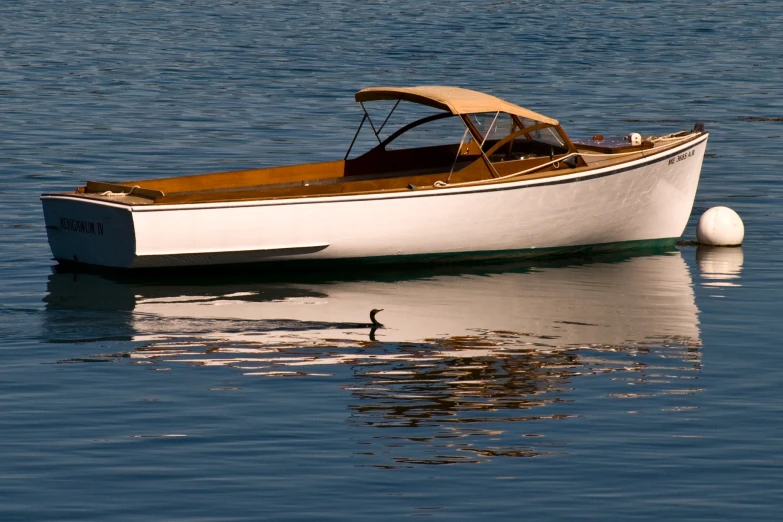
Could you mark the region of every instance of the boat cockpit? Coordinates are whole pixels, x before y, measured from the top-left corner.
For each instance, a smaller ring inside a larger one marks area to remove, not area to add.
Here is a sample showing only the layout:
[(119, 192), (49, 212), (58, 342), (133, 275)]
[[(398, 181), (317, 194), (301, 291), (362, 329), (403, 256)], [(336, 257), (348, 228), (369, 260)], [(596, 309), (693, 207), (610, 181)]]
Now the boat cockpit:
[[(344, 159), (348, 162), (345, 175), (361, 175), (373, 172), (403, 173), (410, 170), (426, 169), (431, 171), (448, 172), (450, 182), (455, 173), (476, 162), (483, 163), (484, 177), (488, 179), (501, 177), (527, 162), (533, 167), (549, 162), (557, 163), (556, 158), (576, 152), (575, 148), (557, 121), (485, 94), (453, 87), (416, 87), (412, 88), (375, 88), (358, 91), (355, 99), (361, 104), (364, 115)], [(431, 108), (440, 109), (436, 114), (429, 114), (401, 127), (383, 139), (381, 134), (402, 101), (411, 102)], [(362, 156), (349, 161), (349, 156), (358, 136), (368, 126), (379, 143)], [(376, 126), (364, 102), (393, 99), (394, 104), (380, 125)], [(437, 128), (428, 135), (441, 141), (437, 144), (424, 144), (414, 142), (413, 146), (399, 146), (399, 142), (410, 142), (410, 134), (426, 135), (431, 127)], [(573, 168), (580, 164), (577, 156), (573, 155), (566, 159), (566, 164)], [(448, 126), (451, 132), (448, 136), (442, 131)], [(510, 162), (514, 165), (499, 165)]]

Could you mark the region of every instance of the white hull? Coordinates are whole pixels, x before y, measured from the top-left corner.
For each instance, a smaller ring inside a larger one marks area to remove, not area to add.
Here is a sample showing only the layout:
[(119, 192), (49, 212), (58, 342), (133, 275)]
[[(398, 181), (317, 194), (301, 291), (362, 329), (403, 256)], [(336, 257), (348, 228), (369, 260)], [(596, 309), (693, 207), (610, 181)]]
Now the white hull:
[(49, 240), (55, 259), (118, 268), (134, 268), (294, 260), (318, 260), (515, 251), (573, 248), (636, 241), (672, 240), (681, 236), (692, 209), (707, 141), (708, 136), (622, 165), (573, 174), (525, 181), (381, 194), (319, 197), (204, 204), (130, 206), (58, 194), (41, 196)]

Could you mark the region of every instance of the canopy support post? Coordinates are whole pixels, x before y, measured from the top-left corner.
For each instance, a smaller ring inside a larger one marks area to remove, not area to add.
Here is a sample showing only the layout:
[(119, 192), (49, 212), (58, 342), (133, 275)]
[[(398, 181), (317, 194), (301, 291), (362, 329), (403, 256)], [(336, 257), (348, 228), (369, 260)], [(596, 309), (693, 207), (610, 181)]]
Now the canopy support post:
[(457, 150), (456, 155), (449, 174), (445, 183), (449, 182), (452, 175), (457, 162), (461, 153), (462, 147), (466, 137), (468, 134), (469, 130), (466, 126), (465, 132), (464, 132)]
[(346, 154), (345, 153), (344, 161), (346, 161), (359, 134), (361, 130), (365, 120), (366, 120), (368, 116), (366, 112), (366, 110), (364, 114), (364, 115), (356, 132)]
[(481, 147), (479, 147), (479, 150), (482, 156), (490, 171), (491, 175), (495, 178), (499, 178), (501, 176), (500, 175), (496, 170), (487, 156)]
[(401, 101), (399, 98), (391, 110), (382, 124), (378, 130), (378, 133), (380, 133)]
[(492, 128), (494, 125), (500, 113), (498, 110), (495, 115), (492, 122), (488, 128), (484, 136), (480, 147), (483, 149), (484, 144), (486, 141), (490, 132), (491, 132)]
[(380, 145), (382, 143), (379, 134), (379, 130), (376, 130), (374, 125), (365, 107), (361, 101), (360, 104), (366, 116), (377, 139)]
[(499, 178), (500, 176), (483, 150), (483, 144), (485, 140), (477, 130), (471, 130), (471, 126), (467, 120), (467, 116), (461, 114), (461, 118), (467, 130), (471, 132), (477, 144), (479, 143), (477, 138), (482, 137), (481, 143), (482, 144), (478, 146), (478, 150), (486, 164), (493, 178)]

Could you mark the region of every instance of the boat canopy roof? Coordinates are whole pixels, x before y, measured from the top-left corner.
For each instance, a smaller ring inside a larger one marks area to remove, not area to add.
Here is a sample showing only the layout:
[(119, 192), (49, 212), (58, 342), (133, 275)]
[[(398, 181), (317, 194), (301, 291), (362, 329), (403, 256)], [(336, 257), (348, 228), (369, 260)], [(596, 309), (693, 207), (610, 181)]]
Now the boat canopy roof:
[(557, 125), (559, 121), (505, 101), (494, 96), (463, 88), (446, 86), (418, 86), (416, 87), (375, 87), (363, 89), (356, 93), (355, 98), (357, 102), (365, 102), (383, 100), (402, 100), (425, 105), (450, 112), (455, 115), (491, 112), (504, 112), (546, 123), (553, 125)]

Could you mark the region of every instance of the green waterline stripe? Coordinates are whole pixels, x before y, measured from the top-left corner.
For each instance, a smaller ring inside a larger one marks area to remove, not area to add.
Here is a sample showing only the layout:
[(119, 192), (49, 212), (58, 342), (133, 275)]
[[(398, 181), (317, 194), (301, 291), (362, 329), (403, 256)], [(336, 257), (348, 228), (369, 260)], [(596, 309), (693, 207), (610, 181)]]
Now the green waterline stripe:
[(56, 270), (99, 273), (132, 274), (173, 273), (202, 273), (228, 271), (244, 271), (250, 269), (254, 272), (268, 274), (291, 272), (302, 272), (313, 273), (319, 270), (340, 270), (351, 267), (384, 266), (390, 267), (453, 265), (472, 263), (486, 264), (514, 261), (562, 259), (567, 262), (574, 261), (578, 262), (595, 255), (627, 252), (633, 255), (654, 255), (676, 250), (675, 245), (679, 238), (663, 238), (661, 239), (628, 241), (564, 247), (492, 251), (482, 251), (451, 253), (384, 256), (359, 258), (325, 259), (270, 260), (247, 263), (184, 266), (148, 267), (131, 269), (99, 266), (65, 260), (58, 260), (59, 264)]
[(450, 262), (474, 260), (513, 259), (525, 259), (543, 257), (576, 257), (587, 254), (640, 250), (660, 251), (673, 249), (679, 238), (663, 238), (651, 240), (639, 240), (561, 247), (519, 249), (515, 250), (483, 251), (385, 256), (358, 258), (349, 258), (338, 260), (271, 261), (273, 263), (289, 263), (296, 262), (309, 263), (326, 262), (368, 264), (415, 263)]

